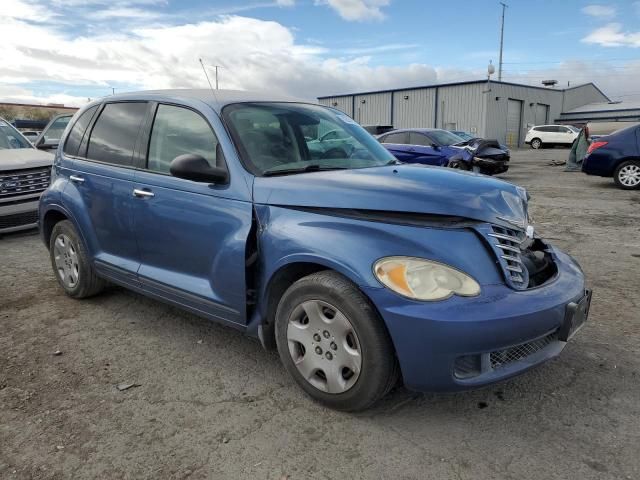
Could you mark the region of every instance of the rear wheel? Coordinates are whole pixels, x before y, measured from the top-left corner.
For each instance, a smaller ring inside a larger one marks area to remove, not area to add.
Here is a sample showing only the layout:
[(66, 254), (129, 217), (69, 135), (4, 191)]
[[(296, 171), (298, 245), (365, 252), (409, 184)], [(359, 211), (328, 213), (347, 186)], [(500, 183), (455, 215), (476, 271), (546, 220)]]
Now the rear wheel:
[(98, 294), (105, 286), (105, 281), (98, 277), (95, 273), (85, 249), (75, 228), (70, 221), (65, 220), (56, 224), (53, 228), (50, 240), (50, 257), (54, 273), (58, 282), (68, 296), (79, 299)]
[(621, 163), (616, 169), (614, 173), (614, 181), (619, 188), (628, 190), (640, 188), (640, 161), (634, 160), (630, 160)]
[(279, 303), (276, 315), (276, 340), (280, 357), (285, 367), (302, 389), (314, 399), (332, 408), (345, 411), (354, 411), (366, 409), (387, 393), (398, 379), (398, 369), (391, 340), (382, 321), (368, 300), (354, 284), (335, 272), (325, 271), (307, 276), (296, 282), (286, 291)]
[(533, 138), (530, 144), (532, 149), (538, 149), (542, 148), (542, 143), (540, 139), (538, 138)]

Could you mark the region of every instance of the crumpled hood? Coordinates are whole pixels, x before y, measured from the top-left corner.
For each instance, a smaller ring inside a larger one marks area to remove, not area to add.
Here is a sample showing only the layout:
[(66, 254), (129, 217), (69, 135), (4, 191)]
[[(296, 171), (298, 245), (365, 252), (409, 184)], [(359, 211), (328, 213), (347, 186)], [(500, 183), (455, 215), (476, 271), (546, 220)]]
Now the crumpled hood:
[(52, 165), (54, 158), (53, 154), (32, 148), (24, 148), (20, 149), (0, 149), (0, 171), (17, 170), (22, 169), (43, 167)]
[(523, 188), (491, 177), (450, 169), (413, 164), (369, 168), (314, 172), (276, 177), (256, 177), (254, 184), (254, 199), (255, 203), (283, 206), (384, 211), (453, 216), (524, 229), (528, 223), (526, 192)]

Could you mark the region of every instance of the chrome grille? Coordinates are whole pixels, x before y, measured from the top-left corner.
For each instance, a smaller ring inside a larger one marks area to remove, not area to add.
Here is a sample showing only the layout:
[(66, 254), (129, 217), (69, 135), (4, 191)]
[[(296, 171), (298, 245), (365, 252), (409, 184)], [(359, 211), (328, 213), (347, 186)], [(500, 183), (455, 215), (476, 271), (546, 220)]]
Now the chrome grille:
[(51, 167), (45, 167), (43, 168), (0, 172), (0, 199), (23, 195), (31, 193), (36, 193), (44, 191), (49, 186)]
[(492, 369), (496, 369), (511, 363), (516, 362), (542, 350), (554, 342), (558, 341), (558, 332), (556, 331), (541, 338), (508, 348), (503, 350), (495, 351), (490, 353), (490, 362)]
[(522, 261), (520, 245), (525, 236), (525, 232), (494, 225), (492, 225), (491, 230), (488, 234), (498, 254), (499, 260), (508, 282), (511, 286), (517, 289), (526, 289), (529, 283), (529, 277), (527, 269)]

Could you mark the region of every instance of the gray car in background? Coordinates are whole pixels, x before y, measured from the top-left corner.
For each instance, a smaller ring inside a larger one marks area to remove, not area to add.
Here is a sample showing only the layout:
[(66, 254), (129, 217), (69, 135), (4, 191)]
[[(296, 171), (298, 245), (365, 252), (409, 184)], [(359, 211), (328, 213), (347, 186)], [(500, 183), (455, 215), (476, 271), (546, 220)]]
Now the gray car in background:
[(38, 201), (41, 194), (48, 186), (50, 181), (51, 167), (54, 156), (48, 152), (39, 150), (16, 129), (5, 120), (0, 117), (0, 234), (37, 227), (38, 213)]

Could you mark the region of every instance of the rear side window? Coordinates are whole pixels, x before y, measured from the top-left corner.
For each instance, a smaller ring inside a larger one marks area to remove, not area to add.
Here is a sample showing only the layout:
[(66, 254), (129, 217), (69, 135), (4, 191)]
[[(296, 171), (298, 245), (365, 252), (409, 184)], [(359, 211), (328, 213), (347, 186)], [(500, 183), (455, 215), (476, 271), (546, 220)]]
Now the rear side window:
[(143, 121), (148, 104), (144, 102), (131, 102), (129, 103), (112, 103), (106, 104), (92, 130), (88, 145), (87, 158), (94, 160), (117, 165), (128, 166), (133, 166), (133, 154), (140, 126)]
[(409, 142), (411, 145), (428, 146), (433, 146), (433, 142), (426, 136), (423, 134), (415, 132), (411, 132), (409, 135)]
[(396, 133), (392, 133), (382, 138), (382, 143), (399, 144), (407, 144), (409, 141), (407, 132), (400, 132)]
[(98, 106), (97, 105), (87, 109), (84, 113), (83, 112), (75, 123), (67, 137), (63, 150), (65, 154), (74, 156), (78, 154), (78, 149), (82, 140), (84, 133), (90, 122)]
[(169, 173), (170, 162), (178, 156), (185, 154), (196, 154), (205, 158), (212, 167), (216, 167), (216, 149), (218, 142), (217, 138), (205, 119), (194, 111), (181, 107), (159, 104), (154, 122), (149, 145), (147, 169), (162, 173)]

